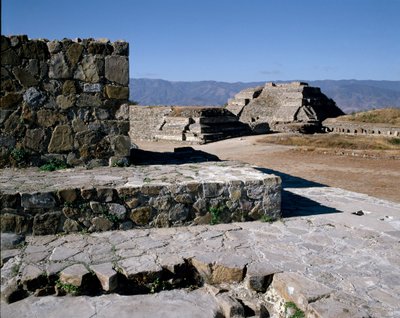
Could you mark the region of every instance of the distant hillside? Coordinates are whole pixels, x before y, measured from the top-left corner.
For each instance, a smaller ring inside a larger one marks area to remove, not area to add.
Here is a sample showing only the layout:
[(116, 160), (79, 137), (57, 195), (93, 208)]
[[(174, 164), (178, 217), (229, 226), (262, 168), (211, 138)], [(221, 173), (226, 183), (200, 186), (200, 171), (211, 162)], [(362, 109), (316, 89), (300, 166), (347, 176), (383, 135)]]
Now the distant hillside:
[[(210, 81), (184, 82), (174, 82), (158, 79), (130, 79), (130, 99), (138, 102), (142, 105), (223, 105), (230, 98), (238, 92), (245, 88), (262, 85), (266, 82), (259, 82), (245, 83), (239, 82), (233, 83)], [(348, 113), (353, 111), (373, 109), (373, 108), (400, 107), (400, 81), (345, 80), (322, 80), (318, 81), (306, 81), (312, 86), (320, 87), (323, 93), (334, 100), (341, 109)]]

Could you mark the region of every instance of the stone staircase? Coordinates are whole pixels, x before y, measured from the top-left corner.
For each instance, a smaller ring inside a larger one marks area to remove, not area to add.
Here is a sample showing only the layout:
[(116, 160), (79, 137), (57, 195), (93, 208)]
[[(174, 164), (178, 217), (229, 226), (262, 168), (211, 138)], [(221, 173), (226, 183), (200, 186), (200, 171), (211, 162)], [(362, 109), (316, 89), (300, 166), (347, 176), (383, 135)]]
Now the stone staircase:
[(249, 134), (250, 131), (248, 126), (238, 121), (238, 118), (226, 109), (218, 107), (198, 108), (188, 108), (184, 109), (176, 106), (173, 111), (167, 114), (155, 135), (153, 139), (176, 141), (185, 141), (191, 143), (205, 143)]

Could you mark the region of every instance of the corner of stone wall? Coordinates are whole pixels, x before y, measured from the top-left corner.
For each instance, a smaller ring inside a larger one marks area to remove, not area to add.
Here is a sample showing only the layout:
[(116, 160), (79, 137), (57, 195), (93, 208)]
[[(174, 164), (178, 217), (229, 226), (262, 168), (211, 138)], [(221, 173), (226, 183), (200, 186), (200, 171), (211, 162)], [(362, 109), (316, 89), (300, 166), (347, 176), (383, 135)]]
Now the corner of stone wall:
[(111, 42), (107, 40), (81, 39), (74, 40), (64, 39), (60, 41), (32, 40), (25, 35), (18, 36), (1, 36), (1, 82), (0, 105), (0, 167), (11, 166), (39, 165), (53, 159), (62, 160), (73, 166), (80, 165), (106, 165), (129, 156), (130, 145), (128, 108), (123, 105), (129, 101), (129, 43), (121, 41)]

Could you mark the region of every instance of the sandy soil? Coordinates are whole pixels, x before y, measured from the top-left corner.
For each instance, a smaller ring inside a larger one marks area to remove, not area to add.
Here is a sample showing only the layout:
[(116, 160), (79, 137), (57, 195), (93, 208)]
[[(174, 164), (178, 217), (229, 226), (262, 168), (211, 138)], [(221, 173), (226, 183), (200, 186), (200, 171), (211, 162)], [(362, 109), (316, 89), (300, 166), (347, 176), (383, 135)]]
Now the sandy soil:
[[(355, 156), (350, 152), (344, 154), (336, 154), (332, 151), (308, 151), (297, 147), (268, 144), (261, 141), (264, 136), (250, 136), (221, 141), (204, 145), (193, 145), (192, 147), (218, 156), (221, 160), (237, 160), (299, 178), (333, 187), (337, 187), (393, 201), (400, 202), (400, 160), (392, 158), (385, 153), (372, 153), (370, 157)], [(182, 147), (181, 143), (159, 142), (136, 142), (140, 149), (156, 151), (172, 151), (176, 147)]]

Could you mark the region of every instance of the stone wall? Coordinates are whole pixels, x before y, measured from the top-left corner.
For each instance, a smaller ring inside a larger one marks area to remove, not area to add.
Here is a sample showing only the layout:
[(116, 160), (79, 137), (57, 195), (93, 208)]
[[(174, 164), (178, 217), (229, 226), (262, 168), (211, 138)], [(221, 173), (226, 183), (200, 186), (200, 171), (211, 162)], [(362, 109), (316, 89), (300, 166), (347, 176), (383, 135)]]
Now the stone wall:
[(323, 128), (325, 132), (329, 132), (341, 134), (362, 135), (368, 135), (390, 137), (400, 137), (400, 127), (396, 127), (387, 125), (386, 124), (353, 122), (336, 119), (331, 118), (324, 121), (323, 124)]
[(75, 168), (67, 174), (63, 171), (56, 171), (50, 174), (44, 174), (36, 169), (5, 169), (0, 177), (0, 216), (1, 232), (30, 233), (35, 235), (54, 234), (59, 232), (98, 231), (144, 227), (164, 227), (203, 224), (211, 224), (255, 220), (262, 218), (269, 220), (281, 217), (281, 181), (279, 177), (261, 172), (247, 165), (235, 162), (205, 162), (194, 164), (134, 166), (124, 168), (114, 167), (101, 167), (88, 170), (82, 167)]
[(165, 140), (200, 144), (233, 137), (245, 135), (250, 133), (248, 126), (238, 121), (237, 117), (229, 111), (221, 107), (205, 107), (183, 106), (172, 107), (168, 106), (130, 106), (130, 136), (133, 143), (136, 140)]
[(129, 49), (128, 43), (120, 41), (112, 43), (107, 40), (82, 39), (72, 40), (66, 39), (59, 41), (31, 40), (24, 36), (1, 36), (1, 62), (0, 153), (0, 167), (8, 166), (39, 165), (53, 158), (66, 161), (71, 165), (93, 164), (107, 164), (111, 157), (121, 158), (129, 155), (130, 141), (128, 136), (129, 126), (128, 118), (119, 106), (128, 101), (129, 93), (129, 63), (128, 59)]

